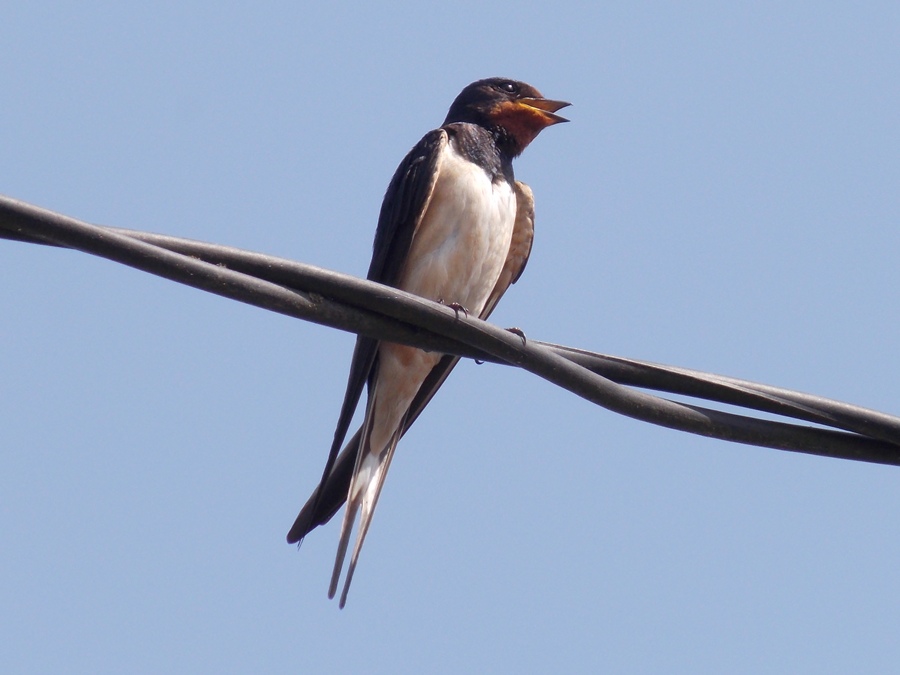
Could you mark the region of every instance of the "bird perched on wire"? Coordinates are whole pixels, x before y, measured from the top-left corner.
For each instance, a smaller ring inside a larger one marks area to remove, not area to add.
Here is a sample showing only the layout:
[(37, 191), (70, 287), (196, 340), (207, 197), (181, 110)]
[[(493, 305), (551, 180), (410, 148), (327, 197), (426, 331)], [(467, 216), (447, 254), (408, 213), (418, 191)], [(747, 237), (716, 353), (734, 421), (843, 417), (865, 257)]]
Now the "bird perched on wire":
[[(555, 113), (570, 104), (544, 98), (537, 89), (525, 83), (501, 78), (489, 78), (469, 84), (455, 99), (442, 126), (426, 134), (401, 162), (389, 185), (382, 204), (367, 278), (450, 306), (483, 319), (489, 315), (504, 292), (521, 274), (530, 253), (533, 234), (533, 200), (530, 188), (514, 179), (512, 162), (544, 128), (567, 120)], [(329, 521), (346, 499), (347, 503), (329, 593), (334, 598), (357, 514), (362, 513), (339, 604), (343, 607), (365, 537), (398, 441), (449, 374), (459, 358), (359, 336), (355, 345), (348, 384), (322, 481), (299, 514), (286, 539), (295, 544), (316, 527)], [(337, 457), (365, 384), (368, 396), (363, 426)]]

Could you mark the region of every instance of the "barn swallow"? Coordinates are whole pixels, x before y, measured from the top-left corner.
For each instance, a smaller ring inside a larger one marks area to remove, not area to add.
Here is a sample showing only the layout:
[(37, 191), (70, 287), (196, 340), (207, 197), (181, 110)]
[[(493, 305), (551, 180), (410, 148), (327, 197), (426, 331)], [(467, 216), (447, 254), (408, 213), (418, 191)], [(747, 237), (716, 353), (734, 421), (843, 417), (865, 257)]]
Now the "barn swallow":
[[(512, 162), (544, 128), (567, 120), (555, 113), (570, 104), (548, 99), (529, 84), (502, 78), (490, 78), (471, 83), (455, 98), (441, 127), (426, 134), (401, 162), (388, 187), (381, 207), (367, 279), (458, 308), (485, 320), (509, 286), (519, 278), (529, 257), (533, 236), (533, 194), (528, 186), (514, 179)], [(328, 598), (336, 593), (356, 516), (362, 514), (339, 603), (343, 607), (365, 537), (398, 442), (460, 359), (360, 336), (356, 342), (346, 391), (329, 456), (320, 483), (299, 514), (286, 539), (297, 544), (313, 529), (331, 519), (343, 502), (347, 502)], [(337, 457), (365, 385), (369, 393), (362, 427)]]

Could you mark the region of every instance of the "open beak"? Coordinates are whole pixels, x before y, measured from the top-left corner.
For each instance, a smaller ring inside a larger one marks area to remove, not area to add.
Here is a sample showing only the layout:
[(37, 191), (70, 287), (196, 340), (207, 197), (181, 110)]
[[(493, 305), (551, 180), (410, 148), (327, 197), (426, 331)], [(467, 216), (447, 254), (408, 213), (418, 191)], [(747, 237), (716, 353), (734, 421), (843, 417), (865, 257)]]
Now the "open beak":
[(519, 99), (517, 102), (528, 107), (541, 111), (542, 115), (546, 120), (548, 125), (569, 121), (568, 119), (555, 114), (558, 110), (571, 105), (571, 103), (543, 98), (532, 98), (528, 97)]

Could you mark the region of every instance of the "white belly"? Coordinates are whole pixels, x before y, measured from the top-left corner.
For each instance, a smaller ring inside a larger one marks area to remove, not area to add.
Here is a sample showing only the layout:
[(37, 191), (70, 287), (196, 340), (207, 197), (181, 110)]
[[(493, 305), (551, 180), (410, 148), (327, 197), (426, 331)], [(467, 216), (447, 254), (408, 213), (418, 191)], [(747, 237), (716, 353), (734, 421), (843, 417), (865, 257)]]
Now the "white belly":
[[(460, 304), (474, 316), (480, 315), (500, 275), (510, 248), (516, 213), (516, 195), (508, 182), (493, 183), (483, 170), (458, 156), (448, 148), (442, 159), (439, 176), (426, 214), (414, 236), (408, 257), (397, 284), (399, 288), (432, 300)], [(422, 383), (442, 355), (391, 343), (382, 343), (379, 348), (379, 370), (374, 392), (377, 410), (371, 432), (371, 452), (378, 453), (385, 447)]]
[(428, 210), (412, 241), (407, 264), (402, 271), (398, 285), (402, 289), (433, 300), (463, 305), (473, 316), (478, 316), (497, 281), (508, 254), (516, 214), (516, 196), (508, 182), (492, 183), (484, 171), (447, 149), (439, 168), (440, 172)]

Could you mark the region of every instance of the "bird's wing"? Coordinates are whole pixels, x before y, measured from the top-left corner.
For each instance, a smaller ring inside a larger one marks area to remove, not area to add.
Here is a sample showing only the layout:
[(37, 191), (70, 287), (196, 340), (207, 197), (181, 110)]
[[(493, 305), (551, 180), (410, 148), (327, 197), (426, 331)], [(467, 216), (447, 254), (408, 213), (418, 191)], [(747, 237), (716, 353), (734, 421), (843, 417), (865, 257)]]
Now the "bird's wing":
[(534, 234), (534, 206), (533, 193), (528, 185), (519, 181), (515, 181), (514, 186), (517, 202), (517, 210), (510, 247), (505, 263), (497, 282), (479, 318), (486, 320), (509, 287), (521, 277), (531, 252)]
[[(421, 221), (432, 195), (437, 177), (438, 161), (448, 141), (446, 130), (438, 129), (427, 133), (406, 156), (397, 169), (388, 187), (382, 204), (373, 247), (373, 254), (367, 279), (388, 285), (394, 285), (406, 259), (413, 236)], [(354, 454), (346, 469), (342, 469), (341, 476), (346, 472), (346, 479), (336, 482), (330, 478), (335, 469), (335, 462), (360, 399), (364, 385), (371, 379), (377, 354), (378, 340), (359, 335), (355, 345), (345, 394), (325, 468), (319, 485), (296, 519), (287, 536), (288, 543), (297, 543), (313, 528), (329, 520), (346, 498), (350, 474), (359, 447), (358, 433), (344, 451), (351, 450)], [(341, 485), (342, 494), (333, 493)]]
[[(300, 540), (317, 526), (327, 523), (343, 505), (347, 497), (360, 442), (361, 428), (349, 441), (335, 462), (330, 455), (329, 472), (304, 505), (288, 535), (288, 542), (293, 543)], [(509, 253), (500, 277), (479, 318), (487, 319), (508, 287), (519, 279), (526, 265), (531, 249), (534, 231), (534, 208), (532, 191), (526, 184), (516, 181), (515, 186), (517, 201), (517, 214)], [(460, 359), (456, 356), (446, 355), (437, 364), (423, 383), (410, 405), (401, 435), (410, 427), (444, 382)], [(346, 434), (349, 418), (340, 438)]]

